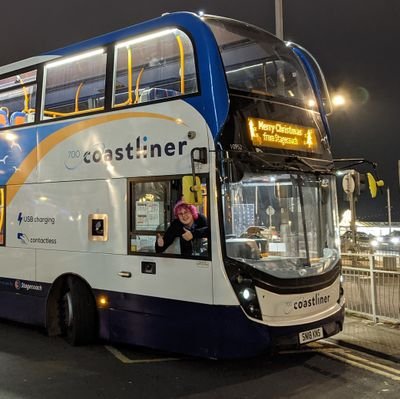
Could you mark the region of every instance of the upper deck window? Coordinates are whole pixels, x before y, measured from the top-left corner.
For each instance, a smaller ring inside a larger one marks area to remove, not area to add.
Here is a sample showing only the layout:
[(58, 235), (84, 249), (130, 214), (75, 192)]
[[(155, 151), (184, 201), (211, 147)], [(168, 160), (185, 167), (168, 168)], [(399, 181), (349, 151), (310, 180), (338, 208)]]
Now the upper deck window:
[(106, 54), (103, 48), (69, 57), (61, 58), (51, 62), (45, 66), (45, 80), (44, 105), (41, 117), (43, 119), (62, 117), (76, 115), (83, 113), (104, 109), (105, 78), (106, 74)]
[(206, 17), (205, 20), (212, 30), (219, 46), (224, 64), (229, 87), (241, 91), (264, 95), (310, 108), (314, 107), (316, 102), (307, 77), (301, 65), (290, 49), (282, 42), (272, 35), (258, 28), (239, 22), (227, 19), (211, 17)]
[(184, 95), (197, 92), (197, 86), (196, 71), (192, 44), (188, 36), (183, 32), (177, 29), (167, 29), (129, 38), (116, 44), (116, 51), (115, 72), (113, 90), (113, 106), (118, 107)]
[(16, 74), (0, 80), (0, 128), (5, 127), (23, 124), (34, 121), (34, 115), (36, 100), (36, 92), (37, 88), (36, 79), (36, 70), (32, 70), (32, 71)]

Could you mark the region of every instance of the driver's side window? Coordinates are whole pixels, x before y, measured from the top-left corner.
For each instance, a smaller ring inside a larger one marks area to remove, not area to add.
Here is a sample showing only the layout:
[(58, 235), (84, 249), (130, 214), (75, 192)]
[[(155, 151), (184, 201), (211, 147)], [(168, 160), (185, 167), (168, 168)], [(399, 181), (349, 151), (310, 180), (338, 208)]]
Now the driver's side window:
[[(201, 178), (202, 186), (202, 204), (197, 206), (191, 205), (191, 209), (198, 216), (192, 227), (192, 237), (190, 237), (192, 252), (187, 252), (187, 242), (181, 242), (181, 237), (185, 231), (184, 226), (180, 224), (179, 215), (183, 212), (177, 212), (175, 206), (185, 200), (182, 194), (182, 179), (161, 179), (148, 181), (138, 180), (132, 180), (128, 182), (129, 198), (129, 244), (128, 253), (133, 254), (164, 254), (190, 257), (193, 256), (208, 257), (208, 247), (209, 237), (207, 221), (207, 192), (206, 177)], [(160, 244), (168, 244), (168, 248), (160, 248)], [(157, 238), (165, 238), (165, 242), (160, 240), (156, 246)], [(180, 247), (185, 246), (186, 252)]]

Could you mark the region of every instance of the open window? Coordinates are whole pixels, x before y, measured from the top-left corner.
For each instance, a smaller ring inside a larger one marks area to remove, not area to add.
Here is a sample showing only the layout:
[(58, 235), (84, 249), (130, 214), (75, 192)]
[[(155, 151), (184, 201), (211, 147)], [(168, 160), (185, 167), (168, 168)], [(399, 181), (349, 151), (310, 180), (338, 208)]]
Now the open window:
[(0, 187), (0, 246), (3, 246), (5, 243), (5, 189), (4, 187)]
[[(128, 252), (131, 254), (150, 254), (155, 255), (156, 251), (155, 246), (158, 233), (163, 236), (175, 218), (174, 213), (174, 207), (177, 202), (181, 200), (185, 200), (183, 196), (183, 177), (170, 179), (134, 180), (129, 181), (129, 237), (129, 245)], [(191, 256), (206, 258), (209, 256), (209, 234), (207, 228), (207, 236), (199, 237), (193, 239)], [(207, 180), (205, 176), (200, 176), (201, 187), (202, 203), (196, 206), (197, 211), (206, 218), (208, 223), (207, 188)], [(172, 254), (176, 256), (182, 256), (179, 239), (167, 249), (158, 255)]]

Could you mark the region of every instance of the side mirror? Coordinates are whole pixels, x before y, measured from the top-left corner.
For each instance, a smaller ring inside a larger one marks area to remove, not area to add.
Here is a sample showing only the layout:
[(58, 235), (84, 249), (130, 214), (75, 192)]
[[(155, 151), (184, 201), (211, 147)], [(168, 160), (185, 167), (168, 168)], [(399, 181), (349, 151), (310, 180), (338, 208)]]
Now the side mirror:
[(377, 189), (384, 186), (384, 182), (383, 180), (379, 180), (377, 181), (372, 174), (368, 172), (367, 174), (368, 184), (370, 192), (372, 198), (375, 198), (377, 194)]

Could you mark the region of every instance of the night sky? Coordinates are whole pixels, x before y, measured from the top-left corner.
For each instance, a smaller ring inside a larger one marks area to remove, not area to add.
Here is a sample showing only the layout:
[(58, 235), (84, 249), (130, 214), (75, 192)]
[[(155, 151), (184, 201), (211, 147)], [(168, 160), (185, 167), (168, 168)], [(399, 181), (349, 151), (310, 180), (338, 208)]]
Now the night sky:
[[(360, 220), (387, 221), (387, 187), (391, 188), (392, 220), (400, 222), (400, 206), (398, 164), (400, 157), (400, 132), (398, 118), (400, 114), (400, 103), (397, 98), (400, 87), (399, 39), (400, 35), (400, 0), (283, 0), (284, 24), (284, 38), (302, 45), (314, 55), (324, 72), (331, 91), (340, 90), (346, 93), (351, 104), (344, 109), (338, 110), (329, 118), (333, 136), (333, 153), (335, 158), (355, 157), (368, 159), (378, 163), (378, 172), (387, 184), (379, 198), (372, 201), (365, 193), (360, 199), (357, 209)], [(275, 32), (274, 0), (246, 0), (242, 3), (238, 0), (158, 0), (139, 1), (129, 0), (70, 0), (66, 1), (44, 0), (20, 0), (16, 3), (8, 2), (6, 13), (3, 9), (0, 27), (0, 65), (4, 65), (149, 19), (157, 17), (166, 12), (203, 10), (207, 13), (221, 15), (245, 21), (259, 26), (271, 32)], [(339, 190), (339, 200), (343, 196)]]

